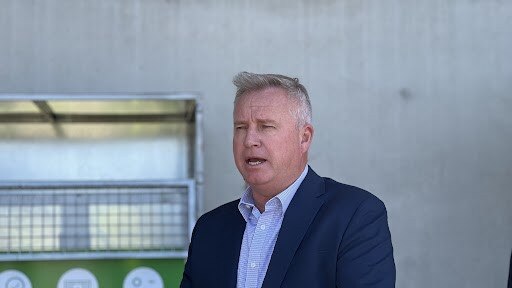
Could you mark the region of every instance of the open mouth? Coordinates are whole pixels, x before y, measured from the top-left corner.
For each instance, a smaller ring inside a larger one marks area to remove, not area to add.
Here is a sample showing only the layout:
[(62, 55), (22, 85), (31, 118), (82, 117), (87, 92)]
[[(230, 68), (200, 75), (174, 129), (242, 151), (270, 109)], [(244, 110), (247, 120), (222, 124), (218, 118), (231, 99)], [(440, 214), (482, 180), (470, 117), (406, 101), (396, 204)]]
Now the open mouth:
[(266, 162), (266, 160), (261, 158), (250, 158), (246, 160), (246, 163), (251, 166), (256, 166), (261, 164), (265, 162)]

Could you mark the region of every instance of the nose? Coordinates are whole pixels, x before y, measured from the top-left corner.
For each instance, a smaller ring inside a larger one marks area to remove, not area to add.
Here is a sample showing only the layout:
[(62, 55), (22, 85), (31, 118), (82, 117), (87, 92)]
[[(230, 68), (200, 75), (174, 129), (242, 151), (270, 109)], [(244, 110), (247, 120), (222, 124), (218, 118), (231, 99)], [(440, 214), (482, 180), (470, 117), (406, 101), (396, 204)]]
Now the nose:
[(261, 144), (261, 140), (259, 134), (256, 129), (249, 128), (246, 133), (244, 141), (244, 145), (248, 148), (255, 147), (259, 147)]

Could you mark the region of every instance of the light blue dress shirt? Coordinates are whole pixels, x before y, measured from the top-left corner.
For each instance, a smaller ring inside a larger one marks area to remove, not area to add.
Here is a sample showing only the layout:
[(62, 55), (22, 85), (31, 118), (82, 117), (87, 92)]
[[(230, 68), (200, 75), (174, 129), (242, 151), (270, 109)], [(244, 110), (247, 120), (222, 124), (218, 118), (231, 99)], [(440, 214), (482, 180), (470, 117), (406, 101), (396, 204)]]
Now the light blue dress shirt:
[(264, 279), (283, 219), (285, 213), (298, 188), (307, 174), (308, 170), (307, 164), (302, 173), (296, 181), (283, 191), (269, 200), (265, 205), (265, 211), (262, 213), (256, 208), (250, 187), (246, 189), (242, 196), (238, 206), (239, 210), (246, 222), (246, 226), (243, 237), (238, 267), (237, 288), (260, 288)]

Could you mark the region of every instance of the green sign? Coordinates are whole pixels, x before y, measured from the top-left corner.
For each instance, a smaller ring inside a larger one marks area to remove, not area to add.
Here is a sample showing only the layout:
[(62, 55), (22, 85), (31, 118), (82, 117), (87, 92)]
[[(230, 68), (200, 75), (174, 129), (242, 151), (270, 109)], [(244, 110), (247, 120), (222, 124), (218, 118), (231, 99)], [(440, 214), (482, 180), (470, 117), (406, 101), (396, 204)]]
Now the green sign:
[[(22, 261), (0, 262), (0, 272), (9, 272), (8, 278), (3, 280), (4, 286), (8, 287), (12, 286), (18, 288), (32, 287), (35, 288), (58, 288), (60, 278), (60, 285), (73, 283), (74, 286), (68, 287), (82, 287), (80, 283), (85, 283), (85, 279), (64, 279), (70, 270), (76, 269), (70, 272), (82, 271), (84, 270), (97, 280), (98, 286), (102, 288), (144, 288), (153, 286), (156, 288), (163, 282), (163, 287), (168, 288), (178, 287), (181, 280), (184, 267), (184, 259), (131, 259), (127, 260), (97, 260), (49, 261)], [(11, 271), (16, 270), (24, 274), (31, 281), (31, 286), (23, 284), (25, 280), (24, 275), (18, 276)], [(84, 285), (83, 287), (92, 287)]]

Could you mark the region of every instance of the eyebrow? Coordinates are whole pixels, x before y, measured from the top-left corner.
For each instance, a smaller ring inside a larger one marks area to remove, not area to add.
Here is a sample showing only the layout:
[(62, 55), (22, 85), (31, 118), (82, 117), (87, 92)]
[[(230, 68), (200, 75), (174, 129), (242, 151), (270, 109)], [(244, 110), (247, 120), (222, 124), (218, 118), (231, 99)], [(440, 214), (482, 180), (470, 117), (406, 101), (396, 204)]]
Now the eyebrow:
[[(277, 121), (270, 119), (257, 119), (256, 123), (267, 123), (276, 125), (277, 123)], [(233, 121), (234, 125), (238, 125), (245, 124), (249, 121), (245, 121), (241, 120), (242, 121)]]
[(277, 121), (269, 119), (258, 119), (257, 122), (260, 123), (264, 123), (275, 124), (273, 125), (277, 124)]

